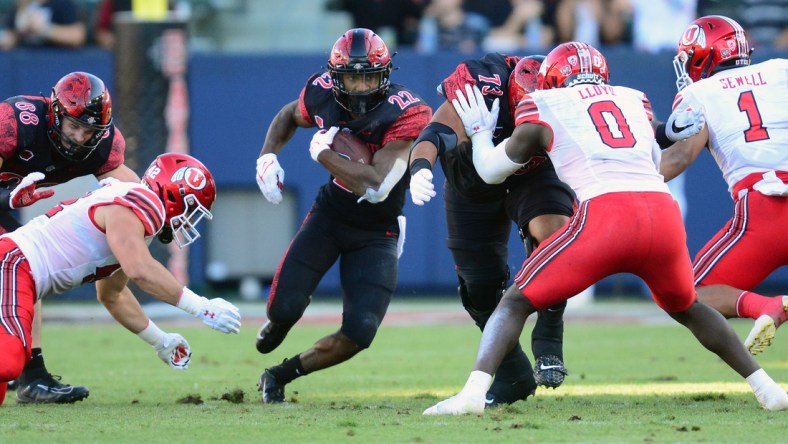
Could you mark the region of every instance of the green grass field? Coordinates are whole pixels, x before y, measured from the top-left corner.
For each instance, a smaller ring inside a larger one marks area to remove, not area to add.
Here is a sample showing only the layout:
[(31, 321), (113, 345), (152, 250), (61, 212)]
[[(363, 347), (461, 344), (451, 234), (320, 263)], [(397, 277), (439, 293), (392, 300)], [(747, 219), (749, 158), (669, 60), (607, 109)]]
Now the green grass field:
[[(461, 389), (474, 360), (480, 333), (469, 322), (440, 325), (383, 324), (373, 347), (345, 364), (293, 381), (287, 388), (288, 405), (263, 405), (255, 386), (262, 369), (300, 351), (337, 328), (336, 324), (298, 325), (279, 349), (269, 355), (259, 355), (253, 347), (259, 319), (247, 320), (238, 336), (226, 336), (193, 322), (158, 322), (164, 329), (182, 333), (190, 342), (194, 354), (190, 369), (179, 373), (162, 364), (152, 349), (114, 323), (45, 323), (44, 346), (48, 367), (68, 382), (89, 385), (91, 397), (74, 405), (16, 405), (11, 391), (0, 411), (0, 443), (315, 443), (338, 442), (377, 443), (587, 442), (744, 442), (767, 443), (788, 442), (788, 412), (761, 411), (747, 384), (719, 360), (694, 341), (689, 332), (677, 324), (658, 322), (637, 324), (568, 317), (565, 335), (565, 360), (571, 374), (558, 390), (540, 389), (534, 399), (486, 412), (485, 416), (422, 417), (422, 410)], [(784, 388), (788, 383), (788, 336), (781, 330), (775, 344), (757, 359)], [(732, 324), (743, 338), (751, 323), (739, 319)], [(202, 401), (183, 404), (185, 397)], [(533, 318), (525, 326), (529, 335)]]

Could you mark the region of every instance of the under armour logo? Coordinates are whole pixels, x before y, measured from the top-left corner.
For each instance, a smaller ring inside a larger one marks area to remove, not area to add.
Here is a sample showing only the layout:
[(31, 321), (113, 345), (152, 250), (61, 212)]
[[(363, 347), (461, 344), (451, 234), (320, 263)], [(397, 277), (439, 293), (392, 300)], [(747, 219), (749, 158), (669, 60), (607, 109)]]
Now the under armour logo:
[(211, 318), (211, 319), (215, 318), (215, 313), (213, 312), (208, 311), (210, 310), (205, 310), (204, 312), (204, 316), (207, 317)]

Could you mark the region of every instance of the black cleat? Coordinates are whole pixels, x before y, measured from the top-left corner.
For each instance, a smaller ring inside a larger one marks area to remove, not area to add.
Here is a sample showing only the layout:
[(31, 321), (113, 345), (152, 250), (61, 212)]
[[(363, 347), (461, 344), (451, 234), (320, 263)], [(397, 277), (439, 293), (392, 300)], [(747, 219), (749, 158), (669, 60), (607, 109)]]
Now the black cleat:
[(545, 355), (537, 358), (534, 367), (534, 378), (537, 384), (549, 388), (557, 388), (563, 383), (565, 378), (568, 374), (568, 371), (565, 367), (562, 359), (556, 355)]
[(511, 404), (521, 400), (526, 400), (528, 396), (532, 396), (535, 393), (537, 386), (533, 378), (533, 371), (529, 360), (518, 344), (515, 350), (506, 356), (496, 371), (494, 380), (486, 395), (485, 402), (487, 407), (493, 407), (505, 404)]
[(284, 340), (291, 327), (286, 327), (272, 322), (269, 319), (259, 330), (256, 337), (256, 347), (259, 352), (264, 354), (269, 353), (277, 348)]
[(486, 395), (485, 404), (485, 408), (494, 407), (506, 404), (511, 404), (521, 400), (526, 400), (528, 396), (534, 395), (536, 387), (533, 381), (528, 379), (514, 382), (501, 381), (496, 378)]
[(25, 384), (17, 382), (16, 402), (21, 404), (32, 403), (57, 403), (59, 404), (72, 403), (83, 400), (89, 396), (89, 388), (82, 386), (73, 386), (60, 383), (61, 376), (46, 374)]
[(258, 383), (258, 391), (262, 392), (262, 399), (263, 403), (273, 404), (277, 404), (286, 402), (285, 399), (284, 385), (277, 382), (275, 377), (267, 370), (262, 374)]
[(15, 378), (14, 380), (8, 381), (7, 386), (7, 390), (10, 391), (16, 391), (16, 390), (18, 386), (18, 382)]

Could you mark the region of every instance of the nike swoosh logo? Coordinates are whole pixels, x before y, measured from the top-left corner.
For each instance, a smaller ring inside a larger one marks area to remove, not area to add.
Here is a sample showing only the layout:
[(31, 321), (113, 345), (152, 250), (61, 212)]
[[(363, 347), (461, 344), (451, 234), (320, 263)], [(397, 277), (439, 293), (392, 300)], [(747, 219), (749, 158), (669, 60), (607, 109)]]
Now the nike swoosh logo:
[(672, 124), (672, 131), (675, 133), (679, 133), (692, 126), (693, 125), (688, 125), (684, 127), (677, 127), (674, 121)]
[(562, 367), (559, 365), (540, 365), (540, 370), (544, 370), (557, 369)]
[(491, 405), (492, 403), (493, 405), (494, 400), (495, 399), (485, 399), (485, 404)]

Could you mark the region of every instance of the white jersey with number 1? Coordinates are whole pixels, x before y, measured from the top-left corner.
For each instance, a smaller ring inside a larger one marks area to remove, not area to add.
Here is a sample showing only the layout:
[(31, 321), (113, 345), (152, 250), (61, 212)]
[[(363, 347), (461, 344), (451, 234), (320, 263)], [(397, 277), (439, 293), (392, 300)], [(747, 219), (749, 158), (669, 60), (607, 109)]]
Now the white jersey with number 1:
[(703, 110), (709, 130), (709, 148), (719, 167), (731, 192), (736, 183), (751, 174), (772, 171), (788, 171), (788, 93), (788, 59), (773, 59), (758, 64), (726, 70), (689, 85), (676, 96), (674, 106), (689, 106)]

